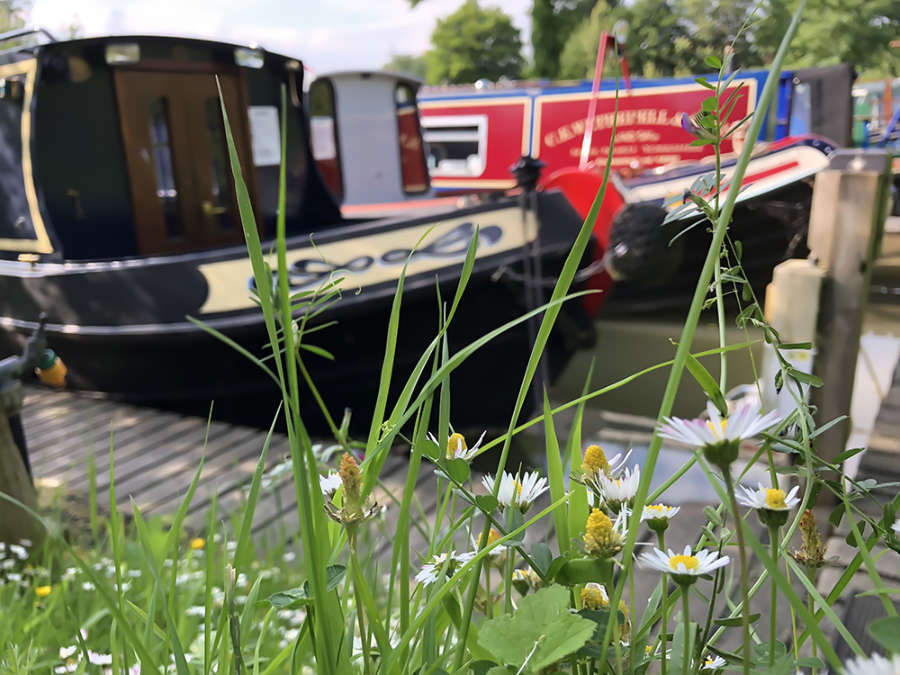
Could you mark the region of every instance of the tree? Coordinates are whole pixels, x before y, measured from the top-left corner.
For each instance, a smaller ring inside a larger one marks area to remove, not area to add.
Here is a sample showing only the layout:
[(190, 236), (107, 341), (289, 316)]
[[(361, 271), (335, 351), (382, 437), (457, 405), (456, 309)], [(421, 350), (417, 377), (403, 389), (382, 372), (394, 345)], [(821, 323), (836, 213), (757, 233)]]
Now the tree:
[(427, 75), (427, 62), (424, 55), (399, 54), (394, 54), (389, 61), (382, 66), (382, 70), (406, 74), (424, 81)]
[[(561, 55), (568, 38), (581, 23), (590, 17), (592, 8), (596, 5), (596, 0), (534, 0), (531, 11), (532, 23), (532, 33), (531, 38), (534, 62), (532, 71), (535, 77), (553, 79), (559, 76)], [(609, 4), (615, 4), (615, 0), (610, 0)]]
[(566, 79), (591, 79), (593, 75), (600, 38), (602, 32), (612, 32), (615, 22), (622, 17), (626, 10), (612, 7), (604, 0), (599, 0), (588, 18), (580, 23), (572, 32), (566, 41), (560, 56), (559, 77)]
[[(788, 67), (806, 67), (848, 63), (872, 75), (900, 75), (900, 50), (890, 48), (889, 43), (900, 34), (900, 4), (895, 0), (867, 0), (854, 5), (852, 11), (833, 0), (809, 0), (787, 56)], [(762, 56), (769, 62), (777, 49), (781, 35), (798, 3), (794, 0), (768, 0), (764, 9), (766, 18), (754, 33)], [(783, 24), (777, 27), (778, 19)]]
[(521, 54), (522, 44), (519, 30), (514, 26), (509, 16), (497, 7), (482, 8), (476, 0), (467, 0), (456, 12), (438, 21), (431, 37), (432, 49), (426, 54), (429, 82), (468, 83), (483, 78), (494, 80), (505, 77), (514, 79), (520, 77), (524, 62)]
[(30, 0), (0, 0), (0, 33), (23, 27), (25, 24), (25, 16), (29, 12), (31, 5)]

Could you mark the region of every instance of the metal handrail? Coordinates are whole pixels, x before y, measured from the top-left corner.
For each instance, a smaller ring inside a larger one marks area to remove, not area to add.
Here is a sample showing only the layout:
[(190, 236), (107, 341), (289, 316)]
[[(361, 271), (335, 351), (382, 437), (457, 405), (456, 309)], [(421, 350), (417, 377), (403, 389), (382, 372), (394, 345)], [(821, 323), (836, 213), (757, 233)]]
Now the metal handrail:
[(42, 34), (51, 42), (57, 42), (56, 38), (46, 29), (40, 26), (34, 26), (32, 27), (20, 28), (0, 34), (0, 44), (7, 41), (24, 37), (35, 34)]

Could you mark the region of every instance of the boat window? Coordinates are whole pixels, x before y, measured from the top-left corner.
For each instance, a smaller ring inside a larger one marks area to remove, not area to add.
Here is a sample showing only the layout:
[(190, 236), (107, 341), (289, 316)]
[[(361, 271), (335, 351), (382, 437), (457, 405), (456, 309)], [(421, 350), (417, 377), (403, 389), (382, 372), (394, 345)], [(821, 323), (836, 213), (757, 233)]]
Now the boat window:
[(333, 86), (329, 78), (319, 78), (312, 82), (309, 91), (309, 107), (311, 146), (314, 159), (326, 184), (339, 202), (343, 197), (343, 187), (336, 122), (336, 106)]
[(400, 150), (402, 186), (405, 193), (417, 193), (426, 192), (429, 187), (428, 169), (425, 158), (424, 146), (416, 102), (416, 91), (410, 84), (399, 83), (395, 90), (395, 100), (397, 112)]
[(210, 189), (212, 200), (202, 204), (205, 214), (218, 225), (221, 230), (231, 230), (235, 226), (229, 206), (232, 202), (231, 189), (225, 153), (226, 149), (226, 139), (218, 99), (210, 97), (204, 100), (205, 130), (210, 160)]
[(184, 234), (178, 211), (178, 196), (170, 140), (170, 119), (168, 97), (158, 97), (150, 100), (149, 112), (151, 149), (156, 179), (156, 194), (161, 203), (167, 238), (178, 238)]
[(428, 161), (429, 168), (433, 173), (448, 176), (463, 176), (478, 177), (484, 172), (487, 140), (487, 119), (485, 115), (423, 116), (424, 138), (429, 150)]

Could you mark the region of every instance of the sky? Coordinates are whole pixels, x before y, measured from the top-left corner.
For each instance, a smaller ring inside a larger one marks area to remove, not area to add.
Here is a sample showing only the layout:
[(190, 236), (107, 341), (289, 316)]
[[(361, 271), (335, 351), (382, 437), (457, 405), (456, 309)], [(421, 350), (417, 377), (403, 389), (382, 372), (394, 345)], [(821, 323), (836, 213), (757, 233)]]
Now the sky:
[[(316, 73), (345, 69), (378, 69), (396, 53), (422, 53), (428, 48), (430, 35), (437, 19), (453, 13), (464, 0), (423, 0), (413, 10), (407, 0), (116, 0), (33, 0), (30, 23), (44, 27), (61, 37), (67, 25), (77, 22), (84, 37), (117, 34), (158, 34), (201, 37), (239, 43), (255, 43), (271, 51), (297, 57)], [(529, 10), (532, 0), (488, 0), (482, 4), (500, 6), (521, 30), (524, 44), (530, 34)]]

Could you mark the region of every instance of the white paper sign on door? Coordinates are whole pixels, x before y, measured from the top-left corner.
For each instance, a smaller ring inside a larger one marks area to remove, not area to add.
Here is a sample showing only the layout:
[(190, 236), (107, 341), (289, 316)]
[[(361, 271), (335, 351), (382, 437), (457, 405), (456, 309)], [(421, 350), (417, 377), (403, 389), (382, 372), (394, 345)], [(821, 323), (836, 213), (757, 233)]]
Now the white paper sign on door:
[(280, 133), (278, 113), (276, 106), (249, 106), (248, 111), (248, 117), (250, 126), (253, 161), (255, 166), (279, 165), (281, 152), (280, 145)]

